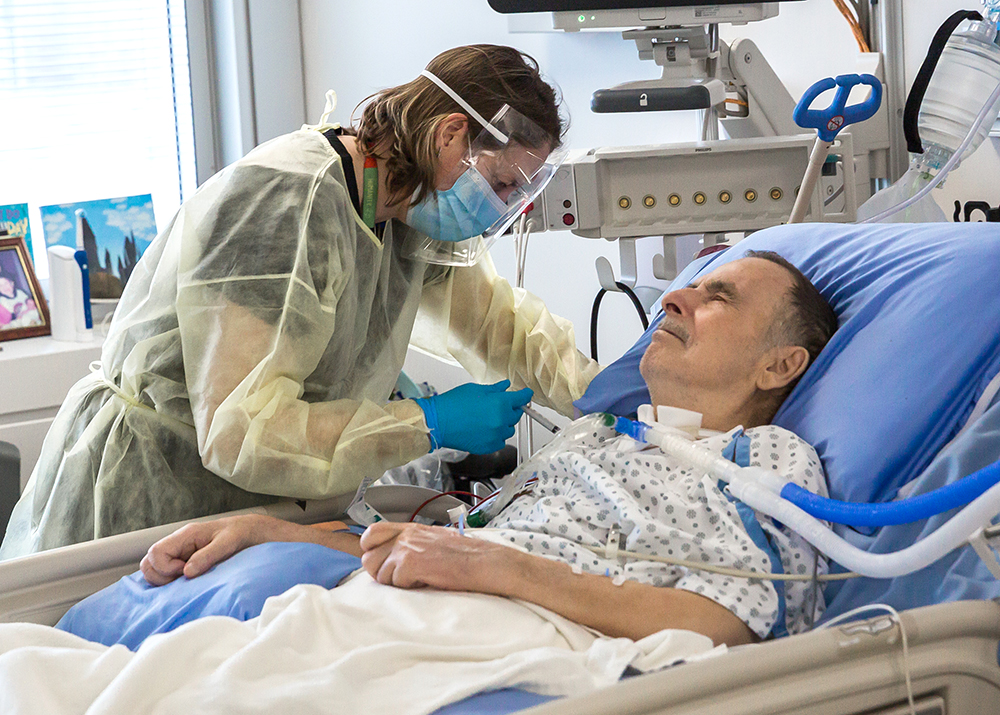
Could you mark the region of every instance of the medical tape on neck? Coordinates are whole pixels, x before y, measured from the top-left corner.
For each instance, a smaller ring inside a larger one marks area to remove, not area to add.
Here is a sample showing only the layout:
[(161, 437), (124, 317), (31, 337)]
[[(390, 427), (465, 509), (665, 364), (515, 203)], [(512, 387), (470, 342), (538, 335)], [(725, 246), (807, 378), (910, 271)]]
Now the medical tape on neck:
[(509, 139), (502, 131), (488, 122), (470, 105), (453, 90), (439, 78), (432, 73), (426, 70), (422, 70), (421, 75), (429, 79), (448, 95), (465, 110), (500, 142), (506, 144)]

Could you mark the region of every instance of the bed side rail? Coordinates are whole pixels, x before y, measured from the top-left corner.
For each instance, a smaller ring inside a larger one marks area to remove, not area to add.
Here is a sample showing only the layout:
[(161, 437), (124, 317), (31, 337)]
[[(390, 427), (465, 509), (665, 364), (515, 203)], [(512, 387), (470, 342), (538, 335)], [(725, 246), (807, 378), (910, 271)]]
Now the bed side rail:
[[(676, 666), (656, 673), (631, 678), (586, 697), (559, 700), (524, 711), (523, 715), (700, 715), (723, 713), (731, 715), (898, 715), (909, 714), (899, 629), (886, 615), (757, 645), (733, 649), (722, 656)], [(1000, 642), (1000, 604), (992, 601), (963, 601), (910, 610), (901, 614), (908, 638), (908, 663), (919, 714), (924, 715), (979, 715), (1000, 712), (1000, 670), (997, 653)]]

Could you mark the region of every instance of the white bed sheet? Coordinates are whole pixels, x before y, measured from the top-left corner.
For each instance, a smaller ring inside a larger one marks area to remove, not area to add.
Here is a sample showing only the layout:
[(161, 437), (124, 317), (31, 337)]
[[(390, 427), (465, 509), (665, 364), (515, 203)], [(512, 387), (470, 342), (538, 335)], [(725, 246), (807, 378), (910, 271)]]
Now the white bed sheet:
[(0, 712), (105, 715), (144, 713), (286, 712), (307, 713), (389, 713), (421, 715), (480, 691), (514, 686), (550, 695), (581, 694), (616, 682), (628, 663), (644, 671), (723, 652), (702, 635), (685, 631), (663, 631), (637, 642), (604, 637), (537, 606), (498, 597), (427, 590), (407, 591), (379, 585), (361, 571), (330, 592), (317, 586), (298, 586), (267, 602), (260, 617), (246, 622), (221, 617), (209, 617), (147, 640), (136, 654), (121, 646), (105, 647), (48, 627), (31, 624), (0, 625)]

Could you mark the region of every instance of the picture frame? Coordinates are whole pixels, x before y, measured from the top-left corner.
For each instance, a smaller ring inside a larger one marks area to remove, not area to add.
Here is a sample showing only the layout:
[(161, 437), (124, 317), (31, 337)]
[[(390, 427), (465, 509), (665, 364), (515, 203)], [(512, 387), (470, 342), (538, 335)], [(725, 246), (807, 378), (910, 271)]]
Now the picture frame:
[(52, 332), (48, 307), (33, 268), (24, 238), (20, 236), (0, 237), (0, 341), (48, 335)]

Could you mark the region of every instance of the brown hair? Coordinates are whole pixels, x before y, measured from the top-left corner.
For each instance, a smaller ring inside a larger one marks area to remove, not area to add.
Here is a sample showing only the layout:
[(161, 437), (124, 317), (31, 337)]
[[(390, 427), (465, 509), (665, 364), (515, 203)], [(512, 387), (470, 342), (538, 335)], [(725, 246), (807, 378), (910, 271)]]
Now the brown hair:
[[(420, 76), (410, 82), (373, 94), (355, 108), (364, 106), (356, 130), (359, 146), (366, 152), (386, 161), (388, 171), (387, 184), (390, 205), (409, 199), (415, 192), (414, 203), (421, 201), (434, 191), (437, 156), (435, 132), (440, 122), (450, 114), (457, 112), (467, 115), (470, 125), (470, 138), (475, 136), (479, 123), (428, 78)], [(441, 53), (427, 65), (427, 70), (443, 81), (488, 121), (505, 103), (533, 121), (551, 138), (551, 150), (560, 144), (567, 125), (558, 111), (559, 100), (555, 89), (541, 78), (537, 61), (512, 47), (482, 44), (459, 47)]]

